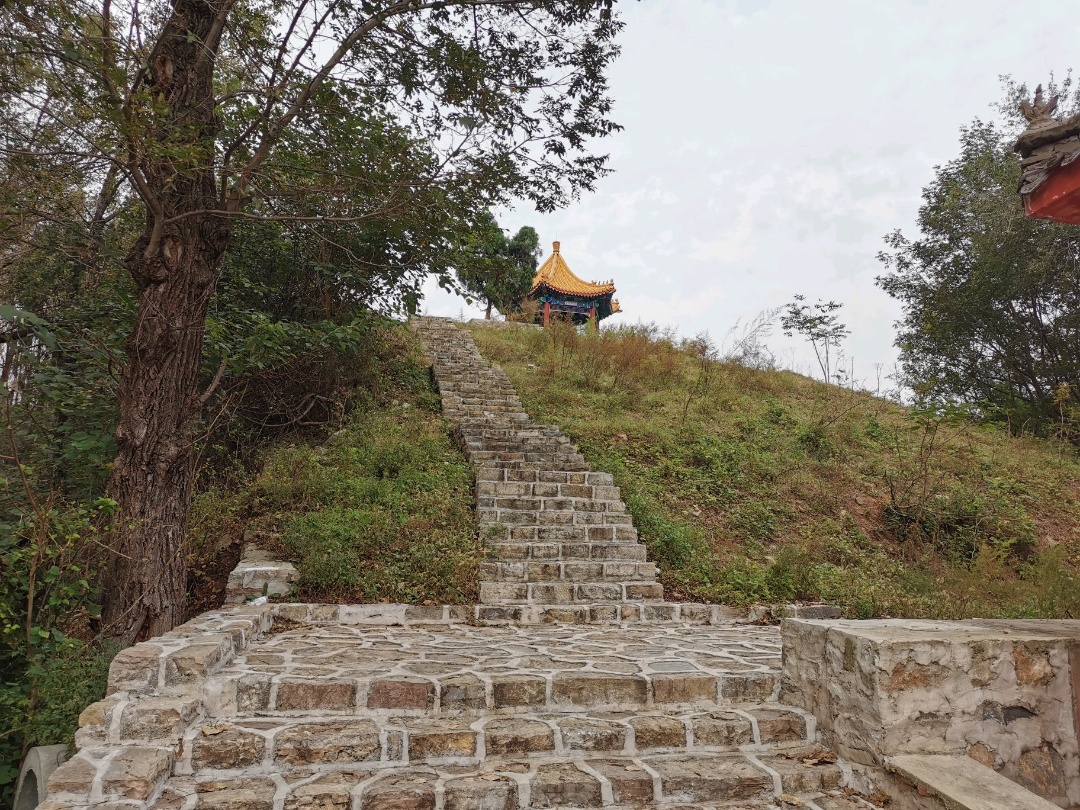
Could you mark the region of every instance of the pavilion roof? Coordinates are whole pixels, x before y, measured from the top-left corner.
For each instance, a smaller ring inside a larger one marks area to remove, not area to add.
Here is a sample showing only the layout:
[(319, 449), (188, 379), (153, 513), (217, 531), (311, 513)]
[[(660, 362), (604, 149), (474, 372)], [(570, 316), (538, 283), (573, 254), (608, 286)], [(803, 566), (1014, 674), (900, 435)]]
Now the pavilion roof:
[(616, 290), (612, 281), (598, 283), (584, 281), (572, 272), (560, 254), (560, 244), (557, 240), (553, 245), (553, 253), (538, 269), (534, 277), (530, 293), (535, 292), (542, 284), (555, 291), (569, 295), (585, 297), (594, 297), (609, 294)]

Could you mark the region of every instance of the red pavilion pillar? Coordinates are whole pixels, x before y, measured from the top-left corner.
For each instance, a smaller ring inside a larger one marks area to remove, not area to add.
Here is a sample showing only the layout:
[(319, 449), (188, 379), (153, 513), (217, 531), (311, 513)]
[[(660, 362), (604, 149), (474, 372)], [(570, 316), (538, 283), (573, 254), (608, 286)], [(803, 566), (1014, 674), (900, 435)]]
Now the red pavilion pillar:
[(543, 326), (546, 327), (549, 325), (551, 311), (550, 302), (544, 301), (543, 318)]

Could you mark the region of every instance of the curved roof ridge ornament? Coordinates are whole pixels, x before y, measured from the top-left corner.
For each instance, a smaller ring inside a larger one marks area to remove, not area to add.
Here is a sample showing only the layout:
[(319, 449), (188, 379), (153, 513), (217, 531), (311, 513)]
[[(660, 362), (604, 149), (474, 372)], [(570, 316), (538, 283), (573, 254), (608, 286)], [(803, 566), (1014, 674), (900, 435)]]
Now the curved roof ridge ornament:
[(1020, 100), (1019, 108), (1027, 121), (1034, 122), (1051, 118), (1057, 108), (1060, 98), (1060, 94), (1053, 95), (1047, 102), (1043, 98), (1043, 88), (1041, 84), (1036, 87), (1033, 101), (1029, 102), (1026, 98)]

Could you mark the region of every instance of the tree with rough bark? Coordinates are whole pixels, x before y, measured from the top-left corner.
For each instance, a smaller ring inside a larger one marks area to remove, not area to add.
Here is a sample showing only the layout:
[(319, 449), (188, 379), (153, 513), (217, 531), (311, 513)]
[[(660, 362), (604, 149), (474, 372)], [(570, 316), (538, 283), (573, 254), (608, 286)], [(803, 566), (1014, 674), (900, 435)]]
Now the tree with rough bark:
[[(142, 210), (142, 223), (121, 259), (135, 289), (135, 312), (118, 386), (117, 454), (106, 491), (118, 506), (109, 533), (102, 622), (107, 634), (125, 644), (167, 631), (179, 621), (185, 597), (184, 540), (194, 474), (193, 427), (211, 390), (201, 390), (199, 374), (208, 306), (238, 218), (348, 223), (391, 218), (419, 194), (471, 202), (479, 209), (521, 197), (548, 211), (587, 189), (605, 172), (606, 158), (590, 151), (594, 140), (615, 131), (605, 77), (620, 25), (609, 0), (126, 0), (44, 0), (0, 7), (0, 84), (9, 90), (0, 106), (0, 126), (38, 127), (50, 136), (26, 138), (4, 157), (50, 168), (74, 161), (103, 199), (103, 218), (132, 198)], [(295, 150), (298, 132), (317, 138), (321, 128), (341, 124), (341, 90), (348, 90), (353, 111), (372, 115), (405, 132), (423, 159), (397, 182), (372, 184), (365, 170), (308, 165)], [(321, 201), (318, 213), (303, 213), (303, 200)]]

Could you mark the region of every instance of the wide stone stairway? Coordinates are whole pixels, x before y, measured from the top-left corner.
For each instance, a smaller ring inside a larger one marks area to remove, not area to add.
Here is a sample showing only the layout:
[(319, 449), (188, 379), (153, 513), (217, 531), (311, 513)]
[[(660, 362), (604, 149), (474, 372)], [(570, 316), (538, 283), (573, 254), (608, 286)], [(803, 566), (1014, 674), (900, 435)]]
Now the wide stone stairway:
[(504, 374), (484, 363), (467, 332), (442, 319), (424, 318), (415, 323), (429, 353), (446, 413), (477, 471), (478, 521), (494, 557), (484, 570), (480, 606), (266, 604), (222, 608), (120, 653), (111, 666), (108, 697), (82, 713), (77, 754), (51, 775), (46, 810), (94, 806), (118, 810), (521, 810), (528, 808), (596, 808), (864, 810), (872, 806), (840, 789), (851, 781), (846, 767), (818, 744), (813, 714), (779, 703), (781, 646), (776, 627), (731, 624), (718, 606), (667, 604), (610, 475), (589, 470), (578, 450), (557, 429), (532, 424)]
[(163, 636), (120, 653), (110, 671), (110, 696), (83, 712), (76, 756), (51, 776), (46, 810), (103, 804), (113, 810), (141, 807), (228, 810), (395, 810), (514, 810), (518, 808), (807, 808), (821, 810), (862, 810), (869, 806), (836, 790), (845, 776), (833, 756), (816, 744), (813, 716), (777, 703), (780, 638), (774, 627), (689, 625), (667, 621), (601, 626), (568, 623), (469, 625), (450, 608), (440, 608), (442, 620), (413, 620), (375, 606), (266, 605), (211, 612)]

